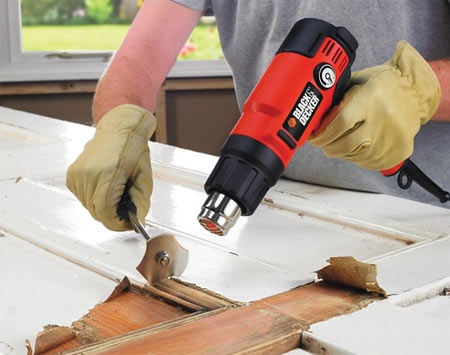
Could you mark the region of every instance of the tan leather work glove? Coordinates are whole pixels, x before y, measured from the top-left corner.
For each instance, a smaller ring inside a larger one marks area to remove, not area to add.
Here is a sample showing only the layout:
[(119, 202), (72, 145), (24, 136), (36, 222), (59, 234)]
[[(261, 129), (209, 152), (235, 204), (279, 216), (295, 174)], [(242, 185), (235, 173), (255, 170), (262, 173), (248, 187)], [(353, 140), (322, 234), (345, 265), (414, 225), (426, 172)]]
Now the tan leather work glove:
[(440, 101), (440, 88), (437, 78), (429, 65), (411, 45), (404, 41), (399, 41), (392, 59), (381, 65), (364, 69), (352, 75), (349, 88), (339, 105), (335, 106), (325, 118), (318, 129), (310, 136), (309, 143), (322, 148), (325, 154), (330, 157), (342, 158), (352, 162), (363, 168), (371, 170), (380, 170), (389, 169), (413, 154), (414, 138), (421, 126), (431, 118), (438, 108)]
[(95, 219), (103, 223), (107, 228), (117, 231), (133, 229), (127, 220), (120, 219), (117, 213), (117, 207), (128, 181), (130, 187), (128, 192), (137, 209), (137, 217), (143, 223), (150, 207), (150, 198), (153, 184), (148, 141), (156, 127), (156, 120), (150, 112), (140, 107), (128, 104), (116, 107), (104, 115), (97, 126), (95, 135), (85, 146), (83, 151), (74, 163), (68, 169), (66, 179), (67, 186), (88, 210)]

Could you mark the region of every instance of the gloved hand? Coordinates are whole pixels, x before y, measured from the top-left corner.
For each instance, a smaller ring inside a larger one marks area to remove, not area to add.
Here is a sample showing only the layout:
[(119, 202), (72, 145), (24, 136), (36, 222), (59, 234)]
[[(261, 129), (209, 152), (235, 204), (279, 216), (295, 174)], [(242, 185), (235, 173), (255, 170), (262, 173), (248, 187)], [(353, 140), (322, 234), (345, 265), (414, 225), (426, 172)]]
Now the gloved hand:
[(391, 168), (407, 158), (413, 153), (414, 138), (421, 126), (431, 118), (439, 106), (440, 100), (440, 88), (437, 78), (429, 65), (411, 45), (404, 41), (400, 41), (392, 59), (381, 65), (364, 69), (352, 75), (349, 88), (339, 105), (335, 106), (324, 119), (319, 128), (310, 136), (309, 143), (322, 148), (325, 154), (330, 157), (342, 158), (352, 162), (363, 168), (371, 170), (382, 170)]
[(130, 186), (128, 192), (137, 209), (137, 217), (143, 224), (150, 207), (150, 197), (153, 185), (148, 142), (156, 127), (156, 119), (151, 113), (140, 107), (128, 104), (116, 107), (104, 115), (97, 126), (95, 136), (85, 145), (84, 150), (74, 163), (68, 169), (66, 179), (67, 186), (88, 210), (95, 219), (103, 223), (107, 228), (117, 231), (132, 229), (128, 221), (120, 218), (117, 213), (117, 208), (127, 182)]

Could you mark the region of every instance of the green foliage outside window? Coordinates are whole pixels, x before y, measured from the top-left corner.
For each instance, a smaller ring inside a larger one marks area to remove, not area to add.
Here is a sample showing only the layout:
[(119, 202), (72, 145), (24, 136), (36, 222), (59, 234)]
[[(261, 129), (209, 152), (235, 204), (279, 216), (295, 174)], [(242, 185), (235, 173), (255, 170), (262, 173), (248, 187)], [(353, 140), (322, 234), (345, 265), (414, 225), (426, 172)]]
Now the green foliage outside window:
[[(143, 2), (142, 0), (21, 0), (22, 20), (22, 42), (24, 51), (75, 50), (114, 50), (118, 49), (128, 30), (130, 24), (134, 16)], [(202, 20), (200, 24), (196, 26), (193, 33), (179, 55), (178, 59), (222, 59), (223, 56), (214, 19), (209, 18), (209, 20)]]
[(21, 0), (22, 22), (25, 25), (50, 24), (59, 24), (70, 23), (75, 16), (76, 18), (76, 11), (84, 8), (85, 0)]
[(113, 6), (110, 0), (85, 0), (85, 3), (87, 15), (93, 22), (98, 23), (105, 23), (110, 17), (113, 12)]
[(77, 24), (104, 23), (131, 23), (131, 18), (121, 16), (120, 9), (123, 4), (131, 4), (131, 8), (135, 8), (135, 13), (139, 8), (137, 0), (21, 0), (22, 20), (22, 25), (43, 25), (62, 24), (66, 25)]

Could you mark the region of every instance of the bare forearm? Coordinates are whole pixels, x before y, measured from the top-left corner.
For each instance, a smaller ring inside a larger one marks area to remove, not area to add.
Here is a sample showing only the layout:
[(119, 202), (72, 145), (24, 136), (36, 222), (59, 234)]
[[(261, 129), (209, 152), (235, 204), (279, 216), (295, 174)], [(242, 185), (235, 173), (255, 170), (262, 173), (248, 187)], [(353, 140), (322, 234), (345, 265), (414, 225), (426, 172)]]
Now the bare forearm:
[(152, 112), (155, 110), (158, 91), (171, 67), (174, 63), (178, 54), (201, 15), (201, 11), (196, 11), (167, 0), (146, 0), (141, 8), (123, 42), (105, 73), (99, 82), (94, 99), (93, 108), (94, 125), (98, 122), (104, 114), (116, 106), (127, 103), (140, 106)]
[(431, 67), (435, 73), (440, 83), (441, 87), (441, 102), (439, 107), (437, 111), (432, 119), (438, 121), (446, 121), (450, 122), (450, 60), (440, 60), (438, 61), (434, 61), (429, 63)]
[(133, 104), (144, 108), (153, 113), (156, 106), (156, 98), (161, 83), (154, 83), (148, 73), (148, 68), (142, 68), (142, 64), (137, 62), (135, 58), (126, 56), (122, 56), (114, 59), (114, 60), (100, 80), (97, 86), (93, 104), (93, 113), (94, 125), (96, 125), (103, 115), (115, 107), (122, 104)]

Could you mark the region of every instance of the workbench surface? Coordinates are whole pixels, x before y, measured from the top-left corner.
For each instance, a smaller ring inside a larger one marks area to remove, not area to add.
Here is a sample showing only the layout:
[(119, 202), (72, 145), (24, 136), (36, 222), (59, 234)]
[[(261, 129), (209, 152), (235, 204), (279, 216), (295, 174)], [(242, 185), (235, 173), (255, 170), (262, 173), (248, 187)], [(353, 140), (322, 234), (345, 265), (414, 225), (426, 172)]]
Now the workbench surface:
[[(390, 295), (413, 291), (439, 282), (442, 287), (450, 285), (450, 210), (384, 195), (339, 190), (282, 180), (270, 191), (254, 215), (248, 218), (242, 216), (227, 237), (218, 237), (208, 233), (197, 223), (196, 217), (205, 198), (203, 184), (216, 161), (216, 157), (151, 142), (150, 146), (155, 182), (151, 211), (147, 217), (147, 229), (150, 233), (169, 232), (175, 234), (180, 242), (190, 253), (190, 262), (181, 280), (192, 283), (235, 301), (250, 302), (286, 291), (314, 280), (314, 272), (327, 264), (327, 258), (334, 256), (352, 256), (359, 260), (377, 264), (380, 283)], [(23, 354), (24, 339), (33, 340), (37, 332), (46, 324), (68, 325), (106, 297), (119, 280), (126, 276), (134, 283), (144, 285), (145, 281), (135, 269), (143, 254), (145, 241), (133, 232), (111, 232), (94, 220), (65, 186), (65, 173), (68, 166), (75, 159), (94, 132), (93, 128), (0, 107), (0, 268), (3, 278), (3, 290), (0, 294), (0, 354)], [(328, 334), (326, 325), (321, 331)]]

